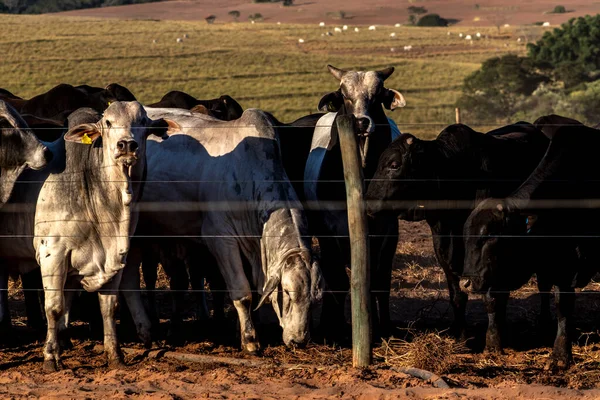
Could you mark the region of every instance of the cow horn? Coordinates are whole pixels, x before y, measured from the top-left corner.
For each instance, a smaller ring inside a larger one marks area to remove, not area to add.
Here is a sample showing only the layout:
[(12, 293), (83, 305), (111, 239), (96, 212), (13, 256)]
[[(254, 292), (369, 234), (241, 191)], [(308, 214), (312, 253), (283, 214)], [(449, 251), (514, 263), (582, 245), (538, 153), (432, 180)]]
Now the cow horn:
[(270, 277), (267, 282), (263, 290), (263, 293), (261, 298), (257, 306), (254, 310), (255, 311), (259, 309), (264, 303), (269, 296), (276, 290), (279, 285), (280, 281), (280, 278), (276, 277)]
[(2, 100), (0, 100), (0, 118), (5, 118), (9, 122), (12, 127), (19, 129), (29, 129), (28, 125), (18, 112), (9, 104)]
[(341, 81), (342, 78), (347, 71), (340, 69), (337, 68), (331, 65), (327, 65), (327, 67), (332, 75), (337, 79)]
[(396, 69), (393, 67), (389, 67), (382, 70), (376, 72), (381, 78), (381, 79), (385, 81), (394, 71)]

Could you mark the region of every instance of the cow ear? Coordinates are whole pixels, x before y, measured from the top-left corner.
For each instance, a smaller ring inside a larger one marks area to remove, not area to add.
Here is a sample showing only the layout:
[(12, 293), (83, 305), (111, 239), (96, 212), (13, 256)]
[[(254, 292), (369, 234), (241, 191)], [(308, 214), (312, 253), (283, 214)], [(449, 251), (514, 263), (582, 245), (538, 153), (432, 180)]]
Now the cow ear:
[(393, 89), (385, 89), (386, 91), (383, 102), (384, 107), (390, 110), (394, 110), (394, 109), (406, 106), (406, 101), (403, 95), (399, 92)]
[(267, 282), (263, 290), (263, 293), (259, 302), (257, 306), (254, 310), (255, 311), (259, 309), (266, 301), (272, 293), (276, 290), (279, 285), (280, 281), (280, 278), (276, 277), (270, 277)]
[(152, 121), (147, 131), (148, 133), (163, 138), (163, 139), (176, 132), (181, 132), (181, 126), (176, 122), (170, 119), (160, 118)]
[(403, 140), (406, 145), (411, 146), (415, 143), (416, 139), (416, 137), (409, 133), (405, 133), (400, 136), (401, 139), (399, 140)]
[(190, 109), (190, 112), (195, 113), (201, 114), (210, 115), (210, 113), (208, 109), (203, 105), (201, 104), (199, 104)]
[(493, 206), (492, 210), (495, 216), (500, 219), (504, 219), (508, 211), (506, 204), (502, 202), (498, 202)]
[(93, 144), (96, 139), (102, 135), (96, 124), (82, 124), (74, 127), (67, 132), (64, 137), (64, 141), (79, 143), (89, 145)]
[(333, 92), (329, 93), (322, 97), (320, 101), (318, 106), (318, 110), (326, 112), (337, 112), (342, 107), (343, 103), (343, 97), (340, 90)]

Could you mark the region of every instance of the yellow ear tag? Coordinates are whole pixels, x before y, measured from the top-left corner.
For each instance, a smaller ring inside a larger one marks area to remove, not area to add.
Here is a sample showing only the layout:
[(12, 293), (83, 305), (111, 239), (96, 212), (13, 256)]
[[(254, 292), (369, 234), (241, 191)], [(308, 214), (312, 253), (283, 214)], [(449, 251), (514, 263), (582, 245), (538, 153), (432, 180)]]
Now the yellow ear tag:
[(81, 140), (81, 143), (91, 145), (93, 142), (91, 138), (86, 134), (88, 133), (84, 133)]
[(108, 101), (108, 106), (109, 106), (113, 103), (111, 101)]

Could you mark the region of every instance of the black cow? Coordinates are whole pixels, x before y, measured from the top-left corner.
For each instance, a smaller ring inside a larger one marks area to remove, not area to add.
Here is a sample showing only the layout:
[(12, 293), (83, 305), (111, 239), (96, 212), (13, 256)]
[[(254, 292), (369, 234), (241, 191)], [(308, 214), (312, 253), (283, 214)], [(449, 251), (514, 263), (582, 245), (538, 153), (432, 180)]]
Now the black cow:
[(196, 110), (202, 113), (205, 113), (219, 119), (228, 121), (240, 118), (244, 110), (239, 103), (231, 97), (227, 95), (223, 95), (216, 99), (202, 100), (197, 99), (187, 93), (179, 91), (171, 91), (162, 97), (160, 101), (149, 105), (147, 107), (160, 108), (179, 108), (191, 110)]
[(78, 86), (74, 86), (67, 84), (61, 84), (44, 93), (27, 100), (22, 99), (5, 90), (0, 91), (0, 98), (13, 106), (22, 114), (29, 114), (37, 117), (55, 120), (64, 123), (71, 112), (83, 107), (90, 107), (99, 112), (103, 112), (107, 108), (110, 103), (117, 101), (136, 101), (135, 96), (126, 88), (120, 85), (113, 83), (103, 89), (84, 85)]
[(600, 244), (598, 237), (600, 215), (596, 201), (600, 198), (600, 189), (597, 184), (600, 174), (596, 163), (597, 149), (600, 144), (600, 131), (584, 126), (577, 121), (550, 116), (540, 120), (541, 124), (553, 137), (543, 159), (523, 184), (505, 199), (488, 199), (479, 204), (466, 222), (464, 232), (467, 237), (464, 274), (470, 281), (470, 289), (476, 292), (487, 293), (515, 290), (525, 284), (534, 273), (548, 292), (553, 285), (558, 288), (556, 295), (558, 319), (558, 330), (548, 368), (568, 366), (572, 359), (570, 336), (570, 321), (574, 306), (574, 288), (587, 285), (600, 266), (597, 249)]
[[(537, 165), (547, 146), (548, 140), (541, 131), (530, 124), (518, 123), (484, 134), (477, 132), (465, 125), (452, 125), (443, 130), (435, 140), (421, 140), (410, 134), (401, 134), (381, 156), (377, 172), (368, 188), (367, 197), (367, 212), (373, 215), (392, 212), (394, 221), (396, 216), (408, 220), (426, 220), (432, 231), (435, 254), (446, 275), (451, 302), (454, 312), (454, 332), (461, 337), (465, 337), (465, 311), (467, 296), (460, 288), (459, 281), (463, 268), (464, 255), (463, 226), (473, 208), (480, 201), (495, 194), (508, 194), (517, 187)], [(499, 339), (492, 328), (487, 336), (486, 347), (491, 350), (500, 348)]]

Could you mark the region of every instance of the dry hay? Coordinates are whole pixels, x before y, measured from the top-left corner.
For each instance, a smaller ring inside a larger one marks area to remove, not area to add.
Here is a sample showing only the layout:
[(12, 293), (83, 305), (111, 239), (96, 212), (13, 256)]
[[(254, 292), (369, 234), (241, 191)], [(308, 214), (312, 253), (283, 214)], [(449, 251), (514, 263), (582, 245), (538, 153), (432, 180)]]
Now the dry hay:
[(440, 335), (440, 333), (426, 333), (415, 335), (411, 342), (401, 339), (391, 338), (387, 341), (383, 341), (381, 347), (374, 352), (375, 355), (383, 359), (385, 363), (393, 367), (413, 367), (440, 374), (447, 372), (452, 365), (455, 364), (455, 355), (469, 351), (464, 342), (459, 342), (454, 339)]
[(268, 347), (263, 351), (264, 358), (271, 358), (285, 364), (313, 364), (326, 366), (333, 365), (346, 365), (352, 362), (352, 349), (343, 349), (339, 347), (333, 346), (311, 344), (305, 348), (293, 347), (289, 348), (284, 346)]

